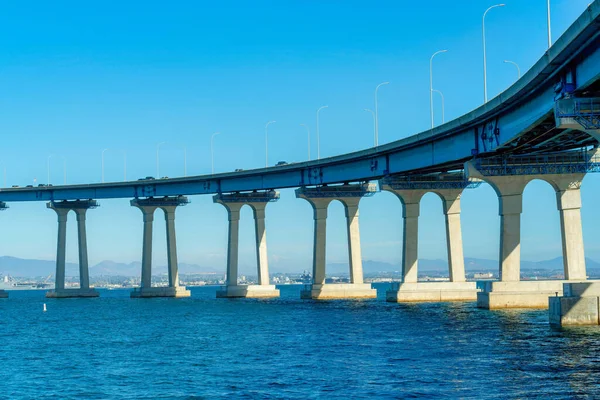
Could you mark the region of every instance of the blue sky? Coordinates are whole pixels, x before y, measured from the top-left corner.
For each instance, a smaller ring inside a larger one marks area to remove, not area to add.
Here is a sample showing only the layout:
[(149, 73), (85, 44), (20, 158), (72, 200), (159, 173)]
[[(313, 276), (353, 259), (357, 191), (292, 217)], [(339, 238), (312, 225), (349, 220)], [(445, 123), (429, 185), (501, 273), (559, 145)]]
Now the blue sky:
[[(312, 154), (316, 155), (315, 110), (325, 104), (320, 120), (322, 158), (372, 146), (372, 118), (363, 109), (373, 107), (373, 88), (382, 81), (392, 82), (379, 90), (379, 143), (394, 141), (429, 128), (429, 56), (439, 49), (449, 49), (435, 59), (434, 86), (446, 95), (446, 121), (459, 116), (482, 104), (481, 15), (493, 2), (478, 0), (430, 1), (421, 5), (402, 1), (232, 1), (126, 2), (106, 1), (96, 5), (73, 1), (42, 2), (38, 1), (3, 4), (0, 13), (0, 131), (3, 135), (0, 156), (8, 185), (46, 182), (48, 154), (57, 154), (51, 160), (51, 182), (63, 182), (63, 156), (67, 163), (67, 183), (98, 182), (101, 178), (101, 152), (105, 147), (105, 175), (107, 182), (123, 179), (123, 150), (127, 153), (127, 176), (132, 179), (156, 174), (156, 144), (165, 141), (161, 149), (161, 175), (183, 176), (183, 147), (187, 149), (187, 175), (210, 173), (210, 135), (217, 130), (223, 133), (215, 138), (215, 168), (217, 172), (264, 167), (264, 126), (269, 119), (278, 121), (269, 128), (269, 162), (306, 160), (306, 132), (300, 123), (311, 126)], [(524, 73), (546, 50), (546, 0), (505, 0), (506, 7), (491, 10), (486, 20), (488, 55), (488, 87), (490, 97), (496, 96), (516, 80), (516, 69), (502, 60), (516, 61)], [(213, 204), (210, 197), (193, 196), (192, 204), (178, 211), (177, 222), (180, 261), (225, 269), (227, 222), (225, 208)], [(285, 190), (280, 201), (267, 209), (268, 242), (272, 269), (310, 269), (312, 245), (312, 213), (309, 205)], [(88, 212), (89, 257), (92, 263), (108, 259), (127, 263), (141, 258), (141, 213), (123, 200), (103, 200), (101, 208)], [(1, 255), (49, 259), (55, 258), (56, 216), (41, 203), (15, 204), (0, 216), (4, 229), (0, 230)], [(360, 202), (363, 259), (400, 263), (402, 214), (399, 201), (387, 192)], [(524, 259), (539, 260), (560, 256), (559, 220), (553, 191), (546, 183), (534, 182), (525, 191), (522, 251)], [(494, 192), (485, 185), (462, 196), (465, 256), (497, 259), (498, 250), (498, 203)], [(440, 200), (430, 193), (421, 202), (420, 258), (446, 258), (443, 219)], [(600, 248), (593, 231), (600, 221), (593, 208), (600, 177), (587, 176), (582, 192), (586, 250), (589, 257), (600, 259)], [(328, 262), (347, 262), (347, 253), (342, 206), (332, 203), (328, 231)], [(585, 10), (589, 0), (552, 0), (552, 24), (554, 40)], [(251, 210), (242, 211), (240, 263), (243, 272), (251, 272), (255, 266)], [(155, 263), (165, 263), (164, 220), (157, 214), (155, 237)], [(75, 221), (69, 221), (68, 259), (76, 262)], [(441, 123), (440, 103), (436, 97), (436, 123)]]

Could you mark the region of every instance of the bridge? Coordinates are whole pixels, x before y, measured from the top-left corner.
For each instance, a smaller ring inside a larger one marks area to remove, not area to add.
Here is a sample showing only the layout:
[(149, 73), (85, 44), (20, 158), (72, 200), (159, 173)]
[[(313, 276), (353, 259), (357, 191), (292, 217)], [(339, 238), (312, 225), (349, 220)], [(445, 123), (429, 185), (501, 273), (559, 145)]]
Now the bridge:
[[(600, 156), (597, 152), (600, 135), (600, 1), (595, 1), (527, 73), (502, 94), (469, 113), (433, 129), (391, 143), (360, 151), (318, 160), (238, 172), (165, 179), (146, 179), (128, 182), (10, 188), (0, 189), (0, 208), (6, 209), (11, 202), (44, 201), (58, 215), (58, 234), (55, 289), (47, 293), (47, 297), (93, 297), (99, 294), (89, 286), (85, 219), (87, 211), (98, 206), (98, 199), (128, 198), (141, 211), (143, 220), (143, 244), (141, 286), (132, 292), (131, 297), (186, 297), (189, 291), (179, 286), (175, 221), (176, 208), (189, 204), (188, 195), (213, 195), (214, 202), (227, 208), (229, 228), (226, 287), (217, 293), (217, 297), (275, 297), (280, 293), (269, 281), (265, 219), (267, 205), (279, 199), (279, 189), (296, 188), (296, 197), (309, 202), (314, 209), (313, 283), (300, 294), (305, 299), (372, 298), (377, 294), (363, 279), (358, 218), (360, 198), (375, 195), (378, 187), (397, 196), (403, 209), (403, 240), (402, 281), (386, 292), (386, 301), (395, 302), (473, 300), (481, 307), (491, 309), (517, 307), (547, 308), (550, 302), (552, 322), (562, 324), (599, 323), (600, 283), (587, 280), (580, 210), (581, 206), (580, 187), (585, 174), (600, 171)], [(558, 211), (560, 215), (565, 281), (520, 281), (520, 228), (523, 189), (534, 178), (549, 182), (556, 191)], [(501, 220), (499, 251), (500, 280), (486, 283), (478, 288), (476, 282), (466, 282), (460, 219), (460, 198), (464, 190), (474, 190), (483, 182), (490, 184), (498, 195)], [(418, 231), (420, 198), (429, 191), (435, 193), (443, 200), (446, 229), (450, 282), (418, 282)], [(345, 207), (348, 237), (350, 284), (325, 284), (325, 254), (327, 207), (335, 199)], [(246, 204), (254, 212), (259, 283), (255, 285), (238, 285), (238, 245), (240, 210)], [(168, 287), (151, 287), (153, 215), (157, 209), (163, 210), (167, 223)], [(67, 216), (74, 210), (78, 225), (80, 289), (65, 289), (65, 257)]]

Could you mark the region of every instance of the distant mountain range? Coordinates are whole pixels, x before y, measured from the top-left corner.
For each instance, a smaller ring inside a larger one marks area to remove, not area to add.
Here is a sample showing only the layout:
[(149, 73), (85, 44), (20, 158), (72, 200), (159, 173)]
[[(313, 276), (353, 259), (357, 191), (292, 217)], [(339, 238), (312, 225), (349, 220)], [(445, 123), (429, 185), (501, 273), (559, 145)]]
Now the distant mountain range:
[[(3, 255), (0, 259), (0, 273), (21, 277), (39, 277), (54, 275), (55, 271), (55, 261), (49, 260), (23, 259)], [(90, 276), (140, 276), (141, 262), (121, 263), (106, 260), (90, 267)], [(522, 261), (521, 266), (522, 271), (562, 271), (563, 267), (562, 257), (537, 262)], [(498, 261), (486, 259), (465, 258), (465, 267), (467, 272), (498, 272)], [(364, 274), (389, 273), (401, 271), (401, 264), (396, 264), (366, 260), (363, 263)], [(193, 264), (179, 263), (179, 274), (225, 274), (224, 269), (202, 266)], [(419, 273), (440, 273), (447, 272), (448, 268), (447, 262), (443, 260), (437, 260), (419, 259)], [(340, 263), (327, 264), (327, 274), (348, 274), (348, 264)], [(65, 273), (69, 276), (78, 275), (78, 265), (73, 263), (67, 263)], [(588, 258), (586, 262), (587, 270), (600, 270), (600, 263)], [(166, 274), (167, 270), (166, 266), (153, 266), (153, 273), (157, 275)], [(293, 270), (271, 266), (271, 272), (302, 272)]]

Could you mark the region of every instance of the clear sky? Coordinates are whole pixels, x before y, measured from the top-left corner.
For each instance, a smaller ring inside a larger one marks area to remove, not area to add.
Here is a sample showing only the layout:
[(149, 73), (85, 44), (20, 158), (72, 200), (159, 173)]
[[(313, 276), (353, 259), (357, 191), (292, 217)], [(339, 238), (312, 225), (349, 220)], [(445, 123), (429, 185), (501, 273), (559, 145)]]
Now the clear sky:
[[(123, 150), (127, 155), (127, 177), (133, 179), (156, 174), (156, 145), (162, 141), (159, 174), (173, 177), (183, 175), (183, 147), (187, 149), (187, 175), (210, 173), (210, 135), (216, 131), (223, 133), (215, 138), (215, 168), (217, 172), (264, 167), (264, 128), (266, 121), (277, 120), (269, 129), (269, 163), (300, 161), (307, 159), (307, 136), (301, 122), (311, 126), (313, 158), (316, 153), (315, 110), (324, 104), (330, 107), (320, 113), (321, 154), (322, 158), (372, 146), (372, 117), (362, 109), (374, 107), (373, 92), (378, 82), (391, 81), (379, 91), (379, 143), (387, 143), (429, 128), (429, 58), (436, 50), (449, 49), (434, 60), (434, 87), (444, 92), (446, 120), (456, 118), (483, 103), (481, 16), (494, 1), (474, 0), (431, 0), (427, 2), (334, 0), (325, 1), (225, 1), (197, 1), (9, 2), (0, 7), (0, 131), (2, 135), (0, 161), (6, 170), (7, 186), (47, 182), (47, 158), (51, 154), (50, 182), (57, 184), (63, 181), (63, 156), (66, 161), (68, 184), (101, 181), (101, 152), (105, 147), (105, 180), (123, 180)], [(492, 98), (516, 81), (517, 69), (502, 60), (518, 62), (524, 74), (546, 51), (546, 0), (505, 0), (506, 7), (491, 10), (486, 20), (488, 55), (488, 87)], [(313, 212), (307, 202), (295, 198), (292, 190), (283, 190), (281, 200), (267, 208), (267, 232), (271, 271), (311, 269)], [(177, 211), (177, 230), (180, 261), (225, 269), (227, 224), (226, 211), (209, 197), (192, 196), (192, 204)], [(88, 240), (90, 263), (106, 260), (129, 262), (141, 260), (142, 214), (123, 200), (101, 200), (101, 207), (88, 213)], [(42, 203), (14, 204), (0, 216), (0, 254), (29, 258), (55, 259), (57, 216)], [(535, 261), (561, 256), (559, 221), (553, 190), (546, 183), (534, 182), (526, 188), (522, 232), (522, 258)], [(400, 263), (402, 215), (399, 201), (388, 192), (361, 201), (360, 217), (363, 259)], [(462, 214), (465, 256), (497, 259), (499, 238), (498, 200), (490, 187), (484, 185), (463, 195)], [(420, 258), (446, 259), (445, 234), (440, 200), (430, 193), (421, 204)], [(600, 260), (600, 247), (595, 230), (600, 221), (594, 207), (600, 191), (600, 177), (588, 175), (582, 188), (585, 244), (587, 256)], [(327, 262), (347, 262), (343, 207), (333, 202), (328, 223)], [(552, 25), (554, 41), (584, 11), (590, 0), (552, 0)], [(242, 211), (240, 262), (242, 272), (251, 272), (255, 265), (252, 213), (246, 208)], [(165, 264), (164, 220), (157, 214), (155, 229), (155, 263)], [(69, 218), (68, 261), (77, 261), (74, 215)], [(441, 105), (436, 97), (436, 122), (441, 123)]]

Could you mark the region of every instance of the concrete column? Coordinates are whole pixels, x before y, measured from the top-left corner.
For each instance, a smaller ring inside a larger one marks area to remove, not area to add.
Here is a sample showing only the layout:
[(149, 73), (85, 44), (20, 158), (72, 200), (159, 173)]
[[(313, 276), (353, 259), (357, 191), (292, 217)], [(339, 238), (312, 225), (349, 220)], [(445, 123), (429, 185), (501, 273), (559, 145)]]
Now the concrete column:
[(252, 206), (255, 222), (255, 232), (256, 242), (257, 262), (258, 284), (261, 285), (269, 285), (269, 278), (268, 259), (266, 235), (265, 220), (265, 210), (267, 203), (251, 203), (251, 208)]
[(224, 204), (228, 212), (229, 227), (228, 234), (228, 244), (227, 267), (227, 286), (237, 286), (238, 282), (238, 272), (239, 250), (239, 228), (240, 212), (242, 205), (240, 204)]
[(57, 248), (56, 267), (55, 290), (60, 290), (65, 288), (65, 274), (66, 252), (66, 238), (67, 218), (69, 209), (58, 209), (54, 209), (58, 216), (58, 227)]
[(167, 255), (168, 265), (168, 269), (169, 287), (176, 289), (179, 285), (178, 266), (175, 225), (175, 214), (176, 206), (163, 206), (162, 208), (165, 214), (166, 228)]
[(417, 282), (418, 278), (418, 219), (420, 211), (420, 204), (418, 203), (407, 203), (403, 204), (403, 245), (402, 268), (403, 282), (409, 283)]
[(347, 223), (348, 249), (349, 255), (350, 277), (351, 284), (363, 284), (363, 271), (361, 250), (359, 224), (359, 212), (358, 207), (360, 198), (348, 198), (342, 200), (345, 208), (345, 212)]
[(587, 277), (582, 228), (581, 213), (581, 203), (580, 186), (583, 175), (575, 175), (573, 176), (565, 176), (555, 180), (557, 192), (557, 207), (560, 213), (561, 230), (563, 257), (565, 279), (570, 280), (585, 280)]
[(499, 266), (501, 282), (520, 282), (520, 263), (521, 259), (520, 248), (521, 219), (522, 207), (522, 195), (526, 185), (531, 181), (532, 176), (497, 176), (493, 177), (485, 177), (485, 180), (492, 185), (498, 196), (499, 200), (500, 229)]
[(141, 288), (151, 288), (152, 286), (151, 282), (152, 276), (152, 262), (153, 226), (154, 214), (156, 207), (144, 206), (139, 207), (143, 214), (143, 221), (144, 225), (143, 230), (143, 245), (142, 260), (141, 283)]
[(314, 232), (313, 255), (313, 284), (320, 285), (325, 284), (326, 270), (326, 233), (327, 211), (330, 200), (326, 199), (311, 199), (310, 202), (313, 207), (314, 213)]
[(88, 257), (87, 246), (86, 223), (86, 209), (75, 209), (76, 214), (77, 218), (78, 232), (78, 243), (79, 263), (80, 289), (89, 289), (89, 274)]
[(499, 212), (501, 220), (500, 223), (500, 251), (499, 256), (500, 264), (500, 277), (503, 282), (515, 282), (520, 281), (520, 240), (522, 204), (522, 194), (512, 194), (504, 196), (504, 195), (499, 196), (500, 208)]
[(443, 210), (445, 217), (447, 248), (449, 267), (450, 282), (466, 282), (462, 237), (461, 222), (460, 215), (461, 211), (460, 206), (460, 197), (463, 191), (455, 190), (442, 191), (443, 205)]

